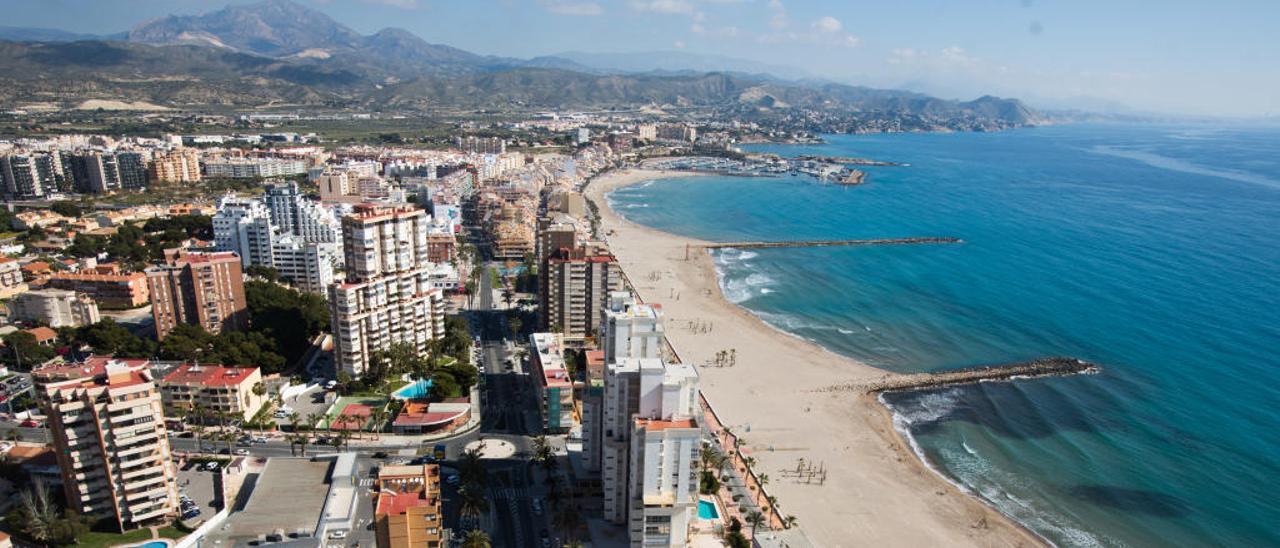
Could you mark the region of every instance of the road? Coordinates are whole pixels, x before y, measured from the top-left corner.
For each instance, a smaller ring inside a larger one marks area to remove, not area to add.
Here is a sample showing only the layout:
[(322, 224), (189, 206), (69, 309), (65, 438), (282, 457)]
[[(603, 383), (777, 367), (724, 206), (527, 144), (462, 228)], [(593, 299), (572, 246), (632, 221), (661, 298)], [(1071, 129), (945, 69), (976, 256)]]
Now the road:
[[(394, 455), (406, 450), (428, 449), (439, 443), (446, 445), (446, 460), (441, 463), (447, 473), (469, 444), (477, 440), (501, 440), (511, 443), (517, 451), (511, 459), (485, 459), (488, 481), (489, 515), (481, 520), (481, 524), (494, 540), (494, 545), (519, 548), (540, 546), (540, 536), (550, 529), (545, 486), (535, 479), (529, 463), (533, 437), (541, 433), (538, 403), (535, 393), (522, 366), (516, 363), (508, 364), (509, 350), (521, 344), (510, 340), (505, 312), (495, 308), (491, 278), (487, 273), (480, 277), (480, 290), (473, 309), (464, 311), (480, 339), (479, 366), (483, 380), (481, 391), (481, 426), (479, 430), (458, 435), (442, 442), (427, 442), (422, 445), (407, 444), (390, 435), (383, 435), (380, 440), (360, 441), (345, 450), (358, 452), (362, 475), (380, 462), (372, 455), (382, 452)], [(273, 440), (266, 443), (235, 447), (258, 457), (280, 457), (301, 456), (299, 449), (282, 440)], [(446, 482), (443, 486), (445, 524), (459, 536), (463, 534), (458, 514), (459, 498), (456, 488)], [(172, 450), (184, 452), (200, 452), (200, 445), (195, 439), (170, 436)], [(333, 447), (313, 444), (306, 447), (306, 456), (334, 453)], [(532, 502), (535, 498), (543, 501), (541, 512), (535, 513)], [(366, 535), (358, 529), (348, 543), (352, 544)], [(480, 263), (487, 269), (490, 263)], [(207, 448), (212, 442), (204, 440)]]

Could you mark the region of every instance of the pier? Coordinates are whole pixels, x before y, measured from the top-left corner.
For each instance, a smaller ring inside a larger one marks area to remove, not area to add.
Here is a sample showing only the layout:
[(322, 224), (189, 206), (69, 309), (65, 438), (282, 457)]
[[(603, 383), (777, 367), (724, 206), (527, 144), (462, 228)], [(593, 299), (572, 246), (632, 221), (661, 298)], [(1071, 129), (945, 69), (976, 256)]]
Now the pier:
[(859, 383), (829, 386), (816, 391), (821, 392), (853, 391), (871, 394), (888, 391), (931, 389), (989, 381), (1002, 381), (1053, 376), (1065, 376), (1083, 374), (1095, 374), (1101, 371), (1100, 366), (1086, 361), (1068, 357), (1051, 357), (1031, 361), (993, 366), (968, 368), (955, 370), (887, 376), (877, 380)]
[(872, 239), (828, 240), (786, 241), (757, 241), (727, 242), (703, 244), (698, 246), (707, 249), (737, 248), (741, 249), (760, 248), (807, 247), (855, 246), (868, 245), (902, 245), (925, 244), (949, 244), (964, 243), (961, 239), (953, 237), (909, 237), (907, 238)]

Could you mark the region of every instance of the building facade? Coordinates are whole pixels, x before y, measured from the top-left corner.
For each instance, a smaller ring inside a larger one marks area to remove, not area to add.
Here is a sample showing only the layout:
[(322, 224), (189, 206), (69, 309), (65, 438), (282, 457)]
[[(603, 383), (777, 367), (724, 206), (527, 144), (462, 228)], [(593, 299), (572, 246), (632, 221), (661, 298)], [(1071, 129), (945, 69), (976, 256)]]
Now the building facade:
[(171, 457), (160, 394), (149, 372), (146, 360), (117, 360), (109, 357), (91, 356), (83, 363), (43, 368), (33, 372), (38, 398), (47, 415), (68, 506), (83, 515), (112, 522), (122, 531), (160, 523), (176, 514), (179, 507), (176, 473)]
[(535, 333), (530, 335), (530, 357), (531, 373), (535, 379), (535, 387), (539, 398), (543, 427), (547, 433), (565, 433), (574, 425), (573, 410), (573, 384), (566, 366), (563, 353), (565, 349), (561, 335), (554, 333)]
[(166, 264), (146, 269), (146, 277), (152, 296), (152, 311), (158, 340), (162, 340), (180, 323), (200, 325), (208, 333), (217, 334), (227, 330), (239, 331), (248, 328), (248, 318), (240, 259), (231, 252), (194, 253), (177, 250), (168, 255)]
[(567, 342), (581, 343), (595, 336), (601, 311), (606, 306), (609, 293), (623, 289), (621, 270), (615, 258), (600, 246), (587, 244), (573, 249), (563, 248), (552, 254), (546, 263), (547, 276), (545, 306), (542, 310), (542, 328), (563, 333)]
[(256, 367), (228, 367), (217, 365), (181, 364), (158, 382), (165, 411), (169, 416), (179, 416), (197, 409), (205, 411), (212, 417), (219, 413), (224, 413), (234, 418), (249, 421), (260, 411), (266, 400), (265, 392), (261, 395), (255, 393), (255, 387), (262, 384), (261, 370)]
[(357, 375), (364, 373), (374, 352), (385, 350), (395, 343), (409, 344), (421, 353), (429, 342), (444, 335), (444, 297), (442, 291), (432, 287), (427, 235), (429, 220), (424, 211), (413, 207), (383, 207), (363, 203), (343, 220), (343, 246), (346, 269), (346, 281), (329, 286), (329, 296), (337, 362), (348, 374)]
[(89, 295), (102, 309), (130, 309), (146, 305), (150, 300), (150, 291), (145, 274), (138, 272), (114, 274), (56, 272), (50, 275), (47, 281), (47, 287), (74, 291)]
[(443, 545), (443, 529), (439, 467), (433, 464), (411, 466), (395, 465), (382, 466), (378, 472), (374, 504), (374, 524), (378, 548), (437, 548)]
[(101, 320), (98, 305), (87, 295), (68, 290), (56, 289), (42, 289), (20, 294), (9, 303), (11, 320), (34, 322), (42, 322), (50, 327), (77, 327), (94, 324)]
[(150, 166), (150, 178), (152, 182), (164, 184), (201, 182), (202, 178), (200, 167), (200, 153), (198, 149), (184, 148), (177, 148), (154, 156)]

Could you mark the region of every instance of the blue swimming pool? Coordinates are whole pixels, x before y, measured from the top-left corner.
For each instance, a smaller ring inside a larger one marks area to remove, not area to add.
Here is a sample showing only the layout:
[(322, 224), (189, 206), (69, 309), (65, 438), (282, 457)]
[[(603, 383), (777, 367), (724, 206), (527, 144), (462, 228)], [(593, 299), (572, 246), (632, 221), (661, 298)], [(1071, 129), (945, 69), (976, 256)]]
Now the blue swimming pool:
[(399, 399), (424, 399), (429, 396), (432, 383), (430, 379), (416, 381), (393, 392), (392, 396)]
[(718, 512), (714, 502), (709, 500), (700, 500), (698, 504), (698, 518), (706, 520), (714, 520), (719, 518)]
[(136, 545), (132, 548), (169, 548), (169, 543), (161, 541), (152, 541), (142, 544)]

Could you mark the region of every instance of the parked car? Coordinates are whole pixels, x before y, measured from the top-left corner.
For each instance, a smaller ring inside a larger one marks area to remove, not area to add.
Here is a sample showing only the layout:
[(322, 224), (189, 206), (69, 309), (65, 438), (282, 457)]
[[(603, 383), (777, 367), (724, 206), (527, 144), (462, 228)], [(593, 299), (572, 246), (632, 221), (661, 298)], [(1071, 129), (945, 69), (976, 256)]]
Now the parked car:
[(234, 452), (235, 455), (240, 456), (247, 456), (251, 453), (246, 449), (240, 448), (242, 449), (236, 449)]

